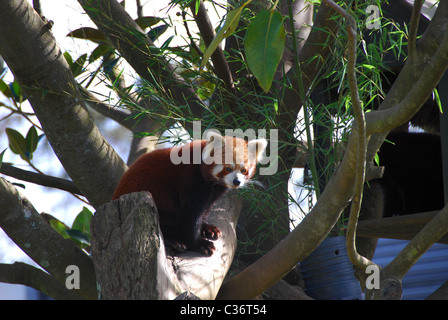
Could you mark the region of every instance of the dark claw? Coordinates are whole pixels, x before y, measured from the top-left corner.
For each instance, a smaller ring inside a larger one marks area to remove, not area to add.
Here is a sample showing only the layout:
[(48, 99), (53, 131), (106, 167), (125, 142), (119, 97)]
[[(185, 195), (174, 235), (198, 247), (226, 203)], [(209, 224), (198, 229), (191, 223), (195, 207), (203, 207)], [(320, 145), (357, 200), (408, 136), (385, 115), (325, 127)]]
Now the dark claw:
[(199, 252), (204, 255), (209, 256), (211, 256), (214, 252), (216, 249), (213, 243), (209, 241), (205, 240), (204, 239), (201, 243), (201, 244), (199, 247)]
[(215, 226), (207, 224), (203, 224), (202, 226), (201, 233), (201, 237), (206, 239), (215, 240), (216, 240), (221, 236), (221, 232), (219, 228)]
[(177, 252), (184, 252), (187, 250), (187, 246), (184, 244), (180, 242), (173, 240), (167, 240), (165, 241), (166, 245), (172, 249)]

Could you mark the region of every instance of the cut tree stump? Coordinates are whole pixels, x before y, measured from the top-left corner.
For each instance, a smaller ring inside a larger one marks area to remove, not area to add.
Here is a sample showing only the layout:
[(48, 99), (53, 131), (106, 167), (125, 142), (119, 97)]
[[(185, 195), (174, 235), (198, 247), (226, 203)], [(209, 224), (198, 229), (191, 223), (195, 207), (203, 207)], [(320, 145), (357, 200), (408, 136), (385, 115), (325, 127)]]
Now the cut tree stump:
[(215, 242), (216, 252), (210, 257), (204, 256), (197, 252), (188, 251), (174, 256), (166, 255), (164, 242), (159, 225), (157, 210), (151, 195), (147, 191), (125, 195), (98, 208), (92, 220), (91, 229), (91, 248), (100, 299), (173, 299), (185, 292), (190, 292), (201, 299), (214, 299), (231, 264), (236, 247), (236, 238), (235, 227), (241, 208), (240, 202), (231, 196), (227, 196), (217, 203), (210, 214), (210, 223), (219, 227), (223, 235)]

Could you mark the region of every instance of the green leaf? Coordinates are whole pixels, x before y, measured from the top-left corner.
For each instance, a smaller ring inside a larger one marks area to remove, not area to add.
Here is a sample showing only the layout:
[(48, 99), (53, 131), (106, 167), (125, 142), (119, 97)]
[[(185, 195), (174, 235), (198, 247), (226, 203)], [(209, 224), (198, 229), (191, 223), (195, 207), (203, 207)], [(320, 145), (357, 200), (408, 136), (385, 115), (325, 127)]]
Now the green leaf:
[(219, 45), (222, 41), (224, 39), (232, 34), (236, 30), (242, 12), (245, 6), (253, 0), (249, 0), (239, 7), (235, 9), (228, 12), (227, 15), (226, 20), (224, 24), (208, 47), (203, 56), (203, 58), (200, 66), (200, 70), (206, 65), (209, 59)]
[(3, 161), (3, 157), (7, 149), (3, 150), (0, 154), (0, 169), (2, 167)]
[(36, 129), (33, 125), (29, 130), (25, 139), (26, 141), (26, 148), (28, 152), (32, 154), (36, 149), (40, 138), (39, 137)]
[(65, 231), (68, 236), (73, 240), (80, 242), (81, 244), (85, 244), (89, 245), (90, 244), (90, 240), (89, 237), (82, 232), (78, 230), (74, 229), (70, 229)]
[(278, 114), (278, 100), (275, 100), (274, 103), (274, 109), (276, 114)]
[[(167, 30), (169, 26), (167, 24), (163, 24), (165, 25), (158, 26), (151, 29), (147, 34), (150, 39), (154, 42), (155, 41)], [(172, 37), (174, 37), (173, 35)]]
[(101, 57), (111, 52), (113, 52), (113, 50), (109, 45), (105, 44), (99, 44), (92, 52), (89, 57), (88, 59), (89, 63), (91, 63), (95, 61)]
[(436, 87), (433, 92), (434, 96), (434, 100), (435, 100), (438, 106), (440, 113), (444, 114), (443, 113), (443, 110), (440, 98), (438, 91), (438, 90)]
[(174, 37), (174, 36), (175, 35), (171, 36), (161, 45), (160, 50), (161, 51), (167, 50), (169, 47), (169, 45)]
[(2, 92), (6, 97), (11, 98), (13, 97), (13, 95), (10, 88), (8, 84), (6, 84), (1, 78), (0, 81), (0, 92)]
[(380, 161), (379, 156), (377, 152), (374, 157), (374, 161), (377, 166), (380, 166), (379, 161), (379, 159)]
[(285, 31), (283, 25), (283, 17), (279, 12), (275, 11), (265, 10), (258, 14), (251, 23), (247, 30), (245, 43), (246, 57), (248, 65), (257, 80), (264, 91), (268, 92), (272, 84), (273, 78), (284, 51), (285, 39)]
[(135, 20), (135, 21), (140, 28), (143, 29), (150, 27), (160, 22), (162, 19), (157, 17), (149, 16), (145, 16), (147, 17), (142, 17)]
[(25, 139), (20, 132), (10, 128), (6, 128), (6, 133), (8, 137), (10, 150), (14, 153), (20, 155), (22, 159), (23, 159), (27, 161), (30, 159), (26, 156), (27, 150), (27, 144)]
[(89, 236), (90, 234), (90, 227), (91, 219), (93, 215), (91, 211), (88, 208), (84, 207), (83, 209), (74, 220), (72, 227), (73, 230), (77, 230)]
[(73, 60), (69, 52), (68, 53), (67, 51), (63, 53), (63, 55), (67, 62), (70, 68), (71, 68), (73, 64)]
[(83, 72), (83, 68), (85, 63), (87, 59), (87, 54), (83, 54), (75, 61), (71, 67), (72, 72), (74, 76), (75, 77), (79, 75)]
[(107, 42), (107, 40), (105, 36), (97, 29), (89, 27), (85, 27), (72, 31), (66, 35), (70, 37), (87, 40), (100, 44), (101, 43)]
[(15, 79), (9, 86), (11, 90), (14, 100), (18, 102), (22, 102), (25, 100), (22, 94), (22, 92), (21, 88), (19, 84)]
[(60, 221), (56, 219), (50, 219), (49, 222), (53, 229), (57, 231), (64, 239), (68, 239), (69, 237), (69, 235), (65, 232), (68, 230), (67, 226)]
[(199, 10), (200, 4), (200, 0), (196, 0), (195, 5), (195, 16), (197, 15)]
[(26, 189), (26, 186), (24, 184), (16, 183), (11, 183), (14, 185), (20, 187), (24, 189)]

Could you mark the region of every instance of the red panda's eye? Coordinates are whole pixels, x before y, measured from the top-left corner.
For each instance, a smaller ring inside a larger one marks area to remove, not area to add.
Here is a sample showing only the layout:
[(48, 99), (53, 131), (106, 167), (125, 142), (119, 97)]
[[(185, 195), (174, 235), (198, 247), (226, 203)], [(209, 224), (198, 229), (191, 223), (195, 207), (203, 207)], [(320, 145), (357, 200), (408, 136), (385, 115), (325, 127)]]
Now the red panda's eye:
[(246, 168), (242, 168), (241, 171), (241, 173), (245, 175), (246, 173), (247, 175), (247, 169)]
[(224, 169), (228, 172), (231, 172), (233, 170), (229, 167), (227, 167)]

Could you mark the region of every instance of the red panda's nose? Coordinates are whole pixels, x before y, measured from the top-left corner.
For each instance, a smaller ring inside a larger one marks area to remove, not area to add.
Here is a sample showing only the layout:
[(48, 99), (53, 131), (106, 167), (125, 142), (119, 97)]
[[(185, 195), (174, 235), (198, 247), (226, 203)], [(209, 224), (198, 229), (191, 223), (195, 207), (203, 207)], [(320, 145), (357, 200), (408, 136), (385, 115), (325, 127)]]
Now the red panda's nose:
[(233, 185), (237, 187), (239, 186), (241, 182), (237, 179), (234, 179), (233, 181)]

